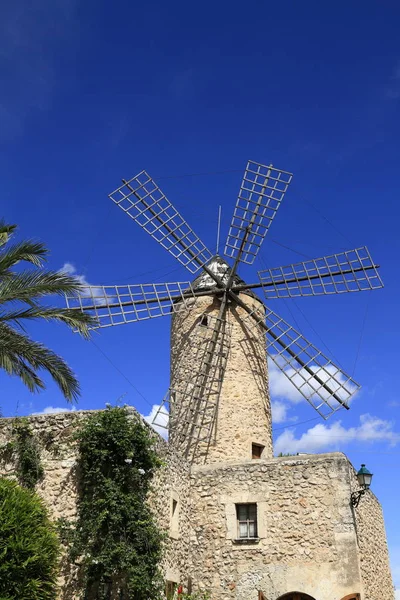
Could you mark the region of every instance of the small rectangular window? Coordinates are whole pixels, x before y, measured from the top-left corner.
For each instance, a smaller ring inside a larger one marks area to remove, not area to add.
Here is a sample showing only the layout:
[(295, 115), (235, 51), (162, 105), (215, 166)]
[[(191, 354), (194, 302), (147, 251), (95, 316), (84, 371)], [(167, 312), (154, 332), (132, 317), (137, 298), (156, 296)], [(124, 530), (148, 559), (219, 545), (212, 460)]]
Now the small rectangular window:
[(203, 327), (208, 327), (209, 325), (209, 319), (208, 315), (204, 314), (199, 318), (199, 325)]
[(173, 600), (175, 594), (176, 588), (177, 590), (178, 584), (174, 581), (166, 581), (165, 584), (165, 595), (167, 599), (168, 600)]
[(259, 444), (254, 444), (253, 442), (252, 447), (252, 458), (255, 459), (260, 459), (262, 455), (263, 451), (265, 447)]
[(174, 582), (170, 581), (166, 581), (165, 595), (166, 595), (167, 600), (172, 600), (177, 586), (178, 585)]
[(258, 534), (257, 529), (257, 504), (237, 504), (236, 507), (237, 516), (238, 532), (238, 539), (246, 539), (257, 538)]

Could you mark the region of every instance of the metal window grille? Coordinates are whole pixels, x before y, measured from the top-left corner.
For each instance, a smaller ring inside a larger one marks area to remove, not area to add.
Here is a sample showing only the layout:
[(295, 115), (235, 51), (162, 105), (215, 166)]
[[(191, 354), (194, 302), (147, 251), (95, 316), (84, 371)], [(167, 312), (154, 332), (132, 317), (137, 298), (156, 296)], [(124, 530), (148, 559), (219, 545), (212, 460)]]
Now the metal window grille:
[(238, 533), (238, 539), (243, 539), (256, 538), (258, 534), (257, 529), (257, 504), (236, 504), (237, 513)]

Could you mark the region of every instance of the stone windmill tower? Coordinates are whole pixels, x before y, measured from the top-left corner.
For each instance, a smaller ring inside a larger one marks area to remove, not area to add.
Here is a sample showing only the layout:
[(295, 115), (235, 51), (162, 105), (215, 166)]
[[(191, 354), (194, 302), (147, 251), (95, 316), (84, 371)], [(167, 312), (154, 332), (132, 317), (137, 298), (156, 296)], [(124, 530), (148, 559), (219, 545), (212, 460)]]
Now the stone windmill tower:
[(193, 274), (198, 276), (193, 281), (136, 285), (88, 286), (79, 298), (66, 298), (69, 308), (89, 311), (97, 317), (99, 328), (172, 314), (171, 343), (171, 385), (154, 421), (161, 426), (169, 418), (170, 442), (193, 463), (243, 459), (256, 455), (268, 458), (272, 456), (271, 413), (268, 387), (267, 354), (319, 414), (325, 419), (342, 407), (349, 409), (348, 401), (359, 388), (358, 384), (312, 344), (268, 307), (254, 291), (262, 290), (266, 299), (350, 292), (381, 288), (383, 283), (366, 247), (313, 260), (259, 272), (259, 281), (248, 284), (239, 278), (237, 270), (240, 263), (253, 264), (292, 179), (291, 173), (249, 161), (245, 171), (224, 250), (225, 256), (234, 262), (231, 266), (220, 256), (213, 256), (147, 173), (143, 171), (113, 192), (110, 197), (117, 205)]
[(365, 247), (289, 266), (261, 271), (257, 281), (249, 284), (238, 277), (238, 265), (253, 263), (290, 184), (292, 174), (249, 161), (245, 172), (224, 250), (225, 257), (214, 257), (145, 171), (115, 190), (109, 197), (184, 266), (195, 278), (188, 282), (88, 287), (80, 298), (68, 298), (68, 306), (95, 314), (100, 328), (146, 319), (171, 315), (171, 367), (170, 388), (157, 413), (155, 423), (169, 427), (169, 445), (178, 451), (168, 453), (167, 470), (158, 498), (157, 514), (168, 511), (169, 531), (165, 565), (166, 597), (173, 598), (176, 590), (208, 592), (213, 600), (394, 600), (382, 512), (377, 498), (368, 489), (359, 507), (352, 499), (358, 497), (356, 472), (343, 453), (273, 457), (267, 355), (312, 406), (325, 419), (341, 408), (349, 409), (349, 400), (359, 387), (357, 383), (269, 307), (268, 299), (362, 291), (383, 287), (377, 269)]

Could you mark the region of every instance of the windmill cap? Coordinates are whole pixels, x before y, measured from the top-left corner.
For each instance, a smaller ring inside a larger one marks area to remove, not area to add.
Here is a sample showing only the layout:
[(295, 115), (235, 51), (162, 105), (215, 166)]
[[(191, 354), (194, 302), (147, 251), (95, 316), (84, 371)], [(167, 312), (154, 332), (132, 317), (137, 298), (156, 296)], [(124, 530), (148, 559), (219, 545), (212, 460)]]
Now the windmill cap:
[[(208, 269), (216, 275), (226, 284), (228, 281), (232, 269), (225, 259), (220, 256), (217, 253), (209, 262), (207, 265)], [(212, 289), (217, 287), (217, 284), (207, 272), (203, 271), (200, 275), (195, 278), (192, 284), (193, 290), (208, 289)], [(235, 274), (233, 281), (233, 285), (238, 285), (245, 284), (245, 281)], [(262, 302), (255, 293), (250, 290), (243, 290), (243, 293), (255, 298), (261, 302)]]

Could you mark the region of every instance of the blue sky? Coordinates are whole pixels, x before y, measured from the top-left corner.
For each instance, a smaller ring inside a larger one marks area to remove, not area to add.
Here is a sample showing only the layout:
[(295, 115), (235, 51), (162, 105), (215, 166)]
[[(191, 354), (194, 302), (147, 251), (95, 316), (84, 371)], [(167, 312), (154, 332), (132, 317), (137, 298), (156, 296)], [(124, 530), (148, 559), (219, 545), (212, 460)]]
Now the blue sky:
[[(218, 206), (222, 206), (222, 239), (226, 235), (245, 164), (248, 158), (294, 172), (293, 182), (254, 267), (242, 267), (240, 273), (246, 280), (255, 280), (258, 269), (291, 263), (367, 244), (381, 271), (386, 288), (370, 293), (271, 302), (271, 306), (319, 347), (326, 346), (363, 386), (350, 411), (338, 413), (330, 422), (309, 421), (316, 414), (304, 403), (295, 403), (290, 393), (275, 394), (275, 438), (280, 449), (309, 451), (344, 450), (357, 468), (362, 461), (375, 473), (373, 488), (383, 504), (396, 582), (400, 588), (400, 547), (395, 473), (400, 453), (400, 398), (398, 392), (398, 262), (400, 246), (398, 188), (400, 82), (399, 5), (395, 2), (334, 3), (260, 2), (180, 2), (115, 3), (38, 0), (35, 4), (20, 2), (0, 6), (0, 153), (2, 215), (20, 226), (20, 237), (38, 237), (51, 248), (50, 268), (59, 268), (68, 262), (91, 283), (129, 283), (189, 280), (189, 274), (106, 198), (125, 179), (146, 168), (208, 246), (214, 249)], [(83, 386), (79, 408), (99, 408), (121, 397), (147, 415), (168, 389), (169, 319), (165, 318), (103, 330), (88, 343), (58, 326), (38, 324), (30, 327), (30, 333), (62, 354), (74, 368)], [(1, 376), (3, 413), (11, 416), (67, 406), (50, 380), (46, 391), (33, 397), (16, 381)]]

